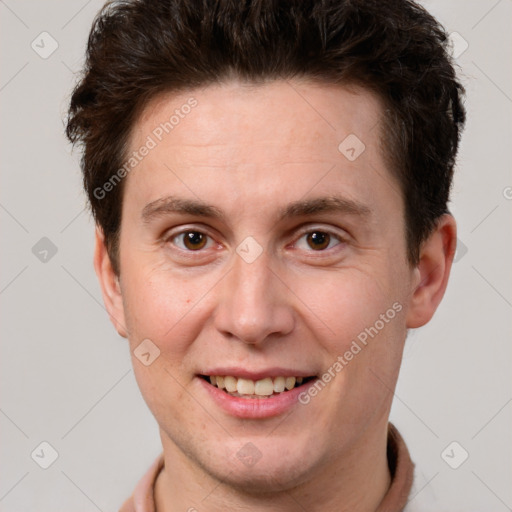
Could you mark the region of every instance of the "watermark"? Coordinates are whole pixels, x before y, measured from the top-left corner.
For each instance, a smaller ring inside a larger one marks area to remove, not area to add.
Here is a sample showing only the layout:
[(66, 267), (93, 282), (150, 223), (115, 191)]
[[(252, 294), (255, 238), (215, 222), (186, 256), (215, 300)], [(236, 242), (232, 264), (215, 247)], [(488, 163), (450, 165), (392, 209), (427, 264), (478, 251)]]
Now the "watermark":
[(160, 355), (160, 350), (156, 344), (149, 339), (144, 339), (134, 350), (134, 356), (145, 366), (150, 366)]
[(236, 457), (245, 465), (249, 467), (253, 466), (261, 459), (262, 455), (261, 451), (252, 443), (248, 442), (237, 452)]
[(396, 315), (402, 311), (403, 307), (401, 303), (396, 302), (384, 313), (379, 315), (379, 319), (371, 326), (366, 328), (358, 334), (357, 339), (353, 340), (349, 348), (343, 355), (339, 355), (336, 360), (322, 375), (319, 379), (306, 390), (299, 394), (298, 399), (301, 404), (306, 405), (332, 380), (348, 365), (350, 361), (368, 345), (369, 339), (373, 339)]
[(43, 441), (33, 450), (31, 454), (31, 458), (43, 469), (47, 469), (58, 459), (59, 455), (56, 449), (47, 441)]
[(364, 143), (354, 134), (350, 134), (339, 144), (338, 149), (349, 161), (353, 162), (365, 151), (366, 147)]
[(457, 469), (469, 458), (469, 454), (465, 448), (461, 444), (456, 441), (452, 441), (441, 453), (441, 458), (453, 469)]
[(58, 250), (57, 246), (47, 237), (42, 237), (32, 248), (32, 253), (43, 263), (47, 263), (57, 254)]
[(247, 237), (237, 246), (236, 251), (239, 256), (247, 263), (251, 263), (255, 261), (263, 252), (263, 247), (251, 236)]
[(150, 152), (153, 149), (162, 141), (164, 137), (168, 134), (190, 113), (192, 109), (198, 105), (198, 100), (191, 96), (179, 109), (175, 109), (174, 114), (170, 116), (168, 120), (161, 123), (148, 135), (144, 143), (128, 157), (123, 166), (116, 171), (102, 186), (94, 189), (93, 194), (96, 199), (101, 200), (119, 184)]
[(468, 251), (468, 247), (458, 238), (457, 237), (456, 251), (454, 256), (453, 263), (457, 263), (458, 262), (465, 256)]
[(47, 59), (58, 49), (59, 45), (57, 41), (51, 34), (46, 31), (43, 31), (32, 41), (31, 46), (32, 50), (38, 54), (42, 59)]
[(469, 47), (469, 44), (465, 38), (458, 32), (454, 31), (449, 34), (448, 39), (448, 49), (451, 55), (454, 59), (458, 59)]

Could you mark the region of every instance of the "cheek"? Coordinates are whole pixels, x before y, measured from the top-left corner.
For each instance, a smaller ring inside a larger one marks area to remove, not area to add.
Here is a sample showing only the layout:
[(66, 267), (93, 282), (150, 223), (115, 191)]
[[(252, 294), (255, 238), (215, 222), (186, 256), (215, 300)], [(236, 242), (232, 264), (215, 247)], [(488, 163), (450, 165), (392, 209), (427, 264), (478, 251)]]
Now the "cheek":
[(335, 273), (331, 272), (320, 277), (318, 275), (311, 279), (304, 279), (300, 286), (299, 297), (303, 297), (304, 302), (319, 324), (323, 324), (327, 333), (329, 338), (342, 345), (336, 348), (342, 349), (345, 344), (356, 338), (364, 329), (373, 325), (379, 319), (379, 315), (387, 311), (396, 299), (396, 294), (391, 288), (391, 284), (385, 283), (360, 269), (341, 269)]
[(401, 281), (395, 278), (393, 272), (381, 272), (382, 279), (375, 272), (377, 265), (371, 268), (372, 272), (359, 269), (344, 269), (311, 282), (304, 281), (300, 294), (311, 311), (308, 315), (313, 324), (312, 329), (326, 334), (318, 338), (329, 355), (326, 361), (327, 368), (332, 367), (341, 355), (343, 369), (334, 370), (336, 374), (344, 377), (336, 379), (336, 386), (341, 385), (341, 381), (345, 381), (347, 386), (359, 390), (356, 394), (373, 392), (375, 385), (382, 388), (373, 372), (386, 382), (393, 382), (399, 366), (406, 332), (405, 325), (405, 310), (403, 292), (397, 284)]
[(204, 429), (208, 416), (190, 413), (197, 408), (197, 403), (189, 392), (185, 391), (183, 378), (174, 367), (170, 365), (165, 356), (161, 356), (153, 362), (151, 366), (143, 366), (138, 360), (133, 360), (134, 372), (139, 389), (146, 403), (160, 426), (164, 426), (173, 432), (173, 437), (178, 436), (182, 425), (187, 425), (188, 429), (198, 432)]
[(201, 329), (208, 317), (209, 297), (206, 292), (214, 286), (219, 277), (206, 275), (194, 277), (179, 275), (168, 269), (158, 267), (144, 266), (140, 263), (125, 267), (127, 278), (123, 287), (123, 294), (127, 324), (130, 334), (130, 342), (133, 350), (141, 340), (148, 338), (158, 346), (162, 354), (169, 363), (181, 363), (192, 341), (197, 338)]

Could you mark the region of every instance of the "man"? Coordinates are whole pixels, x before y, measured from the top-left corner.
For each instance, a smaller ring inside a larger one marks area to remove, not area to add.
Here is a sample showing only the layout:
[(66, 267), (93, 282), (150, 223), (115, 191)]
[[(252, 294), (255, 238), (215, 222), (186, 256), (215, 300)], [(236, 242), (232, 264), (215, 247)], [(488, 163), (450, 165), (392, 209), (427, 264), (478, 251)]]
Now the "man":
[(455, 250), (456, 225), (446, 206), (464, 113), (461, 90), (447, 52), (445, 32), (424, 9), (409, 1), (378, 1), (214, 2), (136, 0), (107, 4), (94, 23), (89, 40), (85, 72), (72, 97), (67, 130), (70, 140), (82, 143), (84, 183), (97, 224), (95, 266), (109, 315), (119, 334), (129, 340), (135, 375), (145, 400), (159, 424), (163, 452), (121, 510), (143, 512), (245, 510), (400, 511), (406, 507), (414, 469), (404, 442), (388, 419), (407, 331), (429, 322), (443, 296)]

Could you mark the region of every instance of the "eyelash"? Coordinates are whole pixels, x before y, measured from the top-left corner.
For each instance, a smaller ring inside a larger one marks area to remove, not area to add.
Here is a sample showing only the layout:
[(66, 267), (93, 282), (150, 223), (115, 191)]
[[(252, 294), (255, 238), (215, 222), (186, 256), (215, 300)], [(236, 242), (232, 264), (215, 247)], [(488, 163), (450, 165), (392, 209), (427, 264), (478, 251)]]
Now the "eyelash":
[[(338, 242), (333, 247), (329, 247), (325, 249), (321, 250), (316, 250), (309, 248), (308, 252), (315, 254), (323, 253), (331, 250), (341, 244), (346, 242), (345, 238), (344, 238), (337, 233), (331, 230), (322, 228), (309, 228), (302, 232), (299, 237), (294, 243), (295, 246), (305, 237), (314, 233), (320, 233), (328, 235), (331, 239), (329, 245), (335, 240)], [(307, 240), (305, 243), (307, 244)]]
[[(207, 249), (211, 248), (213, 242), (215, 243), (214, 238), (202, 230), (198, 229), (189, 228), (174, 234), (172, 234), (164, 241), (172, 243), (181, 251), (185, 253), (200, 253)], [(333, 240), (338, 241), (334, 246), (323, 249), (315, 250), (311, 248), (305, 252), (318, 253), (324, 253), (331, 250), (341, 244), (346, 243), (346, 239), (333, 231), (325, 228), (309, 228), (301, 233), (300, 235), (293, 244), (295, 246), (305, 237), (314, 233), (321, 233), (330, 236), (329, 246)], [(177, 246), (176, 242), (174, 242), (177, 238), (182, 237), (188, 233), (197, 233), (207, 237), (206, 246), (196, 250), (189, 249), (184, 247)]]
[[(167, 240), (172, 242), (172, 241), (187, 234), (188, 233), (198, 233), (202, 235), (207, 237), (208, 240), (205, 242), (211, 246), (211, 243), (208, 243), (214, 241), (212, 237), (206, 233), (202, 231), (195, 229), (188, 229), (172, 235)], [(196, 251), (182, 247), (179, 247), (180, 250), (193, 253), (194, 252), (199, 252), (205, 248), (202, 248)]]

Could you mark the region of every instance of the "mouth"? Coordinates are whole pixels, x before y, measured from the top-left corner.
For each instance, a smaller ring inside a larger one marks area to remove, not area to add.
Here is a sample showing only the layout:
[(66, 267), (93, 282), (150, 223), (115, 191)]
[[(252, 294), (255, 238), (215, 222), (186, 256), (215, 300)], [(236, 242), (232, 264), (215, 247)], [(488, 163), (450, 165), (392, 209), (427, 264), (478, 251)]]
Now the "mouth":
[(317, 376), (309, 376), (305, 377), (299, 376), (287, 376), (267, 377), (257, 380), (253, 380), (245, 378), (226, 375), (200, 375), (198, 376), (210, 385), (233, 397), (248, 399), (264, 400), (281, 395), (300, 387), (305, 386), (311, 381), (317, 378)]

